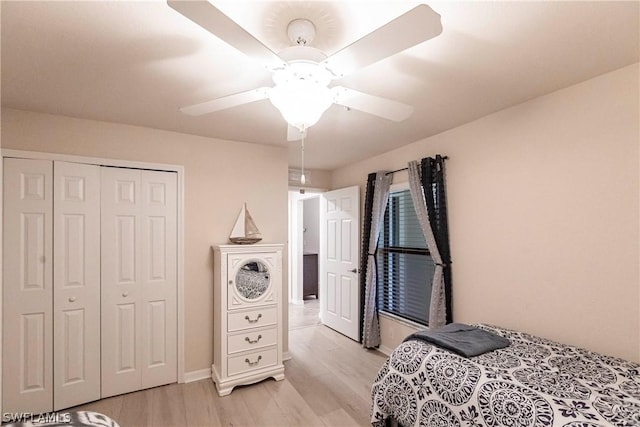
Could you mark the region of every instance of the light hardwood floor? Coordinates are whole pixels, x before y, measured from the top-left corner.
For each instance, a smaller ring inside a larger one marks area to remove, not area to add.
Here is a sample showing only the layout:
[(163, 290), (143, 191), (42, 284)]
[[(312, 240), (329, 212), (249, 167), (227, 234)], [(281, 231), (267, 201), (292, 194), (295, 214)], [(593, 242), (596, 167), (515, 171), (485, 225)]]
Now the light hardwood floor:
[(112, 417), (123, 427), (132, 426), (369, 426), (369, 418), (371, 385), (386, 356), (379, 352), (363, 350), (359, 344), (318, 323), (318, 300), (307, 300), (304, 306), (290, 306), (289, 348), (292, 358), (285, 362), (285, 380), (279, 382), (269, 379), (253, 385), (238, 387), (228, 396), (221, 398), (217, 395), (214, 385), (210, 379), (184, 384), (173, 384), (105, 399), (75, 408), (72, 410), (93, 410)]

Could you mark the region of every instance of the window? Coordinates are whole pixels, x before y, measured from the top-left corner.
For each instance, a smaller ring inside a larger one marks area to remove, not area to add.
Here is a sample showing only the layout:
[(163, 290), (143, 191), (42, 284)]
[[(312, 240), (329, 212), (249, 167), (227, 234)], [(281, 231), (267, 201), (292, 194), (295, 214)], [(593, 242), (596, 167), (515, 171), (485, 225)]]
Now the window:
[(431, 289), (431, 281), (435, 269), (417, 218), (409, 190), (405, 189), (400, 191), (391, 192), (378, 242), (377, 256), (378, 290), (377, 288), (378, 309), (424, 325), (428, 324)]

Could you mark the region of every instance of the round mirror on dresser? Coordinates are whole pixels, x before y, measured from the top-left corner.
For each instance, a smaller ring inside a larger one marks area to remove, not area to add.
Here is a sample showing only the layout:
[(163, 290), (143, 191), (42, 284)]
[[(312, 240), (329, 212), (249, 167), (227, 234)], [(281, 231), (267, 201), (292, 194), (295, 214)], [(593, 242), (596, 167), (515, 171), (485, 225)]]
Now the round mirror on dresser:
[(239, 296), (247, 300), (256, 300), (263, 296), (269, 287), (270, 283), (270, 274), (268, 266), (259, 260), (248, 260), (239, 267), (235, 277), (235, 289)]

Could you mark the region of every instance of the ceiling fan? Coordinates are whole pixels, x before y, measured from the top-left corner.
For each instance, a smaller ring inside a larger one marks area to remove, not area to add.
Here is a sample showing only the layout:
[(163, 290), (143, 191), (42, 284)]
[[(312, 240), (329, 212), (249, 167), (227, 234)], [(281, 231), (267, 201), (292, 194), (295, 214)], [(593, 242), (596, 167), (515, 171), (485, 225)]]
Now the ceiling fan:
[(330, 56), (311, 46), (315, 33), (315, 25), (307, 19), (295, 19), (288, 24), (287, 33), (292, 42), (291, 46), (276, 54), (208, 1), (167, 0), (167, 5), (213, 34), (228, 44), (265, 65), (272, 72), (274, 87), (263, 87), (180, 108), (183, 113), (197, 116), (261, 100), (268, 99), (278, 108), (289, 125), (288, 140), (298, 140), (304, 136), (308, 127), (316, 123), (327, 108), (335, 103), (350, 109), (354, 109), (396, 122), (403, 121), (413, 113), (413, 107), (396, 101), (368, 94), (341, 86), (328, 87), (332, 80), (339, 79), (353, 72), (439, 35), (442, 31), (440, 16), (425, 4), (421, 4)]

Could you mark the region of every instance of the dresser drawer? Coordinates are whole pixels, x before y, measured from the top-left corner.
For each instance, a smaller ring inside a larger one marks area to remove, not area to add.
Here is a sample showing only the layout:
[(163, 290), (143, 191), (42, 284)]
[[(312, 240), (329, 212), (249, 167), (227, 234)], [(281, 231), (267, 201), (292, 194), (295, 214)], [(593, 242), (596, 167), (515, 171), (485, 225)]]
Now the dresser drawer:
[(275, 325), (277, 320), (277, 310), (275, 306), (270, 306), (248, 311), (228, 313), (228, 332), (238, 331), (249, 328), (254, 328), (264, 326)]
[(277, 364), (277, 348), (266, 348), (266, 349), (242, 355), (228, 357), (228, 374), (229, 376), (251, 371), (265, 367), (272, 366)]
[(274, 325), (274, 327), (262, 330), (256, 331), (253, 329), (247, 330), (241, 333), (237, 333), (233, 335), (228, 335), (227, 340), (227, 350), (229, 354), (244, 351), (257, 349), (270, 346), (277, 344), (277, 329)]

